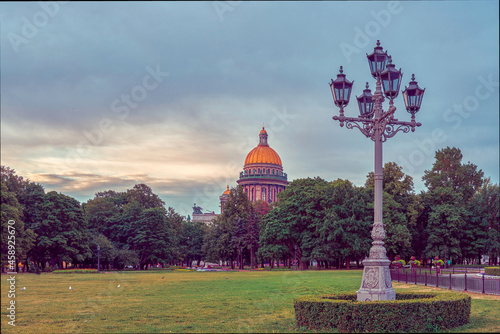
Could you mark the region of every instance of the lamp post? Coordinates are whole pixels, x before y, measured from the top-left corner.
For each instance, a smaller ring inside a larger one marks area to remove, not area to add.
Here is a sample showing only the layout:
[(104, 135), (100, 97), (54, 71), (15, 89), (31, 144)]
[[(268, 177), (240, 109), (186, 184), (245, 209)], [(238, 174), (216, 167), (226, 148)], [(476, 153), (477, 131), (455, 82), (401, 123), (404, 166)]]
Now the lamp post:
[[(394, 117), (395, 108), (393, 100), (398, 96), (402, 77), (401, 69), (397, 71), (391, 57), (382, 48), (377, 40), (377, 45), (372, 53), (367, 56), (372, 76), (377, 80), (375, 92), (373, 96), (367, 82), (365, 91), (357, 99), (360, 114), (357, 118), (344, 116), (344, 108), (348, 105), (353, 83), (348, 80), (343, 72), (342, 65), (336, 80), (332, 80), (330, 84), (335, 105), (340, 108), (340, 115), (332, 118), (339, 121), (342, 128), (345, 124), (348, 129), (356, 128), (375, 143), (374, 164), (374, 221), (371, 234), (373, 240), (368, 259), (363, 261), (364, 269), (361, 287), (357, 292), (357, 301), (394, 300), (396, 295), (392, 285), (389, 267), (390, 261), (387, 257), (383, 241), (385, 237), (382, 212), (383, 184), (382, 143), (400, 131), (406, 133), (415, 131), (415, 127), (420, 127), (421, 123), (415, 121), (415, 114), (419, 111), (425, 89), (419, 88), (413, 74), (412, 80), (402, 93), (407, 111), (411, 114), (411, 122), (400, 121)], [(389, 99), (389, 107), (386, 112), (382, 108), (384, 96)]]
[(296, 244), (294, 248), (295, 250), (295, 262), (294, 260), (295, 267), (295, 271), (297, 271), (297, 246)]
[(447, 268), (447, 247), (445, 244), (444, 249), (444, 268)]
[(100, 270), (100, 245), (98, 245), (98, 266), (97, 271), (99, 274)]

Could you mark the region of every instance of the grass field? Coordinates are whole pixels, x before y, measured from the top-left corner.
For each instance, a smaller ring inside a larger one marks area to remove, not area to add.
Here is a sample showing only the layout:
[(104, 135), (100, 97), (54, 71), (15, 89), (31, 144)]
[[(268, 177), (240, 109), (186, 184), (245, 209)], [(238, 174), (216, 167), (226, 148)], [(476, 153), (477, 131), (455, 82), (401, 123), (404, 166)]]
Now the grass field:
[[(213, 272), (180, 272), (163, 270), (142, 272), (113, 272), (97, 274), (16, 274), (15, 327), (8, 324), (9, 291), (8, 276), (2, 274), (1, 291), (2, 333), (51, 333), (84, 332), (140, 333), (151, 332), (171, 333), (180, 332), (302, 332), (296, 327), (294, 319), (293, 298), (308, 294), (323, 294), (346, 291), (357, 291), (361, 281), (362, 270), (339, 271)], [(473, 297), (471, 323), (451, 332), (500, 332), (500, 297), (476, 294), (469, 294)], [(396, 291), (406, 290), (416, 291), (436, 289), (418, 286), (394, 283)]]

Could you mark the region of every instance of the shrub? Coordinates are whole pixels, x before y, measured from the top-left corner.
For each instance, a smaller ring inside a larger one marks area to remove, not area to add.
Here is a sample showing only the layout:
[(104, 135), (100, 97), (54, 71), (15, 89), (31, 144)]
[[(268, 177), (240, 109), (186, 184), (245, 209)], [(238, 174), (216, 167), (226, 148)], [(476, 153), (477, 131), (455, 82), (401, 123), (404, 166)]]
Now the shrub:
[(342, 332), (421, 332), (447, 329), (464, 325), (468, 323), (471, 309), (471, 298), (467, 294), (454, 292), (404, 293), (396, 293), (396, 300), (388, 301), (358, 302), (356, 293), (350, 293), (314, 296), (306, 296), (295, 298), (294, 303), (297, 326), (314, 330), (325, 331), (336, 330)]
[(397, 260), (396, 260), (392, 262), (392, 263), (395, 268), (399, 268), (405, 266), (406, 264), (405, 260), (401, 259)]
[(450, 269), (451, 267), (462, 268), (482, 268), (487, 267), (487, 265), (481, 264), (455, 264), (451, 266), (450, 265)]
[(439, 259), (440, 260), (436, 260), (432, 263), (436, 266), (437, 265), (443, 266), (444, 265), (444, 261)]
[(500, 266), (496, 267), (485, 267), (484, 269), (484, 273), (485, 275), (500, 276)]

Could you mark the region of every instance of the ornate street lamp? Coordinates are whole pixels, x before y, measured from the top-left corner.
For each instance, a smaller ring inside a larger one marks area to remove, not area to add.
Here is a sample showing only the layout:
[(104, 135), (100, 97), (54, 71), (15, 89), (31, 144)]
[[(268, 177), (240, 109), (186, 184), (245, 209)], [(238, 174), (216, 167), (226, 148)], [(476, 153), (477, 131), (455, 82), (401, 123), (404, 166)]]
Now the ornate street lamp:
[(348, 105), (352, 88), (353, 82), (350, 82), (343, 73), (343, 68), (344, 67), (340, 66), (339, 74), (337, 74), (337, 79), (334, 81), (332, 78), (330, 85), (335, 104), (336, 106), (340, 108), (340, 113), (343, 114), (343, 108)]
[(415, 76), (416, 75), (412, 74), (412, 80), (409, 84), (409, 87), (405, 87), (405, 90), (401, 93), (403, 93), (404, 100), (407, 111), (414, 117), (415, 113), (419, 111), (422, 101), (425, 90), (420, 88), (415, 80)]
[[(374, 221), (371, 234), (373, 240), (368, 259), (363, 260), (364, 270), (361, 286), (357, 293), (357, 301), (394, 300), (396, 295), (392, 285), (389, 267), (390, 261), (387, 257), (383, 241), (385, 237), (382, 210), (383, 184), (382, 143), (400, 131), (407, 133), (422, 125), (415, 121), (415, 114), (419, 111), (425, 89), (421, 90), (413, 79), (403, 93), (407, 111), (412, 115), (410, 122), (400, 121), (394, 118), (395, 107), (393, 101), (398, 96), (402, 77), (401, 69), (396, 71), (391, 58), (382, 48), (377, 40), (377, 45), (372, 53), (367, 56), (370, 69), (372, 76), (377, 79), (375, 92), (372, 96), (367, 84), (363, 94), (357, 98), (360, 114), (360, 118), (344, 117), (343, 108), (348, 105), (350, 92), (352, 85), (345, 77), (342, 70), (335, 81), (330, 84), (335, 104), (340, 110), (340, 116), (333, 116), (333, 120), (339, 120), (342, 128), (345, 122), (347, 129), (357, 128), (368, 138), (374, 141), (375, 145), (374, 164)], [(336, 88), (342, 82), (350, 83), (348, 94), (341, 95)], [(384, 94), (390, 101), (388, 111), (382, 110), (382, 104), (384, 100)]]
[(377, 42), (377, 46), (375, 47), (373, 52), (369, 55), (367, 53), (367, 56), (371, 73), (374, 78), (377, 79), (379, 74), (386, 68), (386, 66), (389, 56), (388, 56), (386, 51), (383, 51), (383, 49), (380, 45), (379, 39)]
[(393, 57), (389, 56), (389, 64), (387, 64), (386, 69), (380, 73), (380, 79), (382, 82), (382, 86), (385, 96), (391, 100), (395, 99), (399, 93), (400, 86), (402, 77), (401, 68), (399, 71), (395, 69), (395, 65), (392, 62), (392, 58)]
[(366, 88), (361, 96), (357, 97), (358, 105), (360, 112), (360, 116), (369, 118), (373, 118), (374, 112), (374, 102), (368, 82), (366, 84)]

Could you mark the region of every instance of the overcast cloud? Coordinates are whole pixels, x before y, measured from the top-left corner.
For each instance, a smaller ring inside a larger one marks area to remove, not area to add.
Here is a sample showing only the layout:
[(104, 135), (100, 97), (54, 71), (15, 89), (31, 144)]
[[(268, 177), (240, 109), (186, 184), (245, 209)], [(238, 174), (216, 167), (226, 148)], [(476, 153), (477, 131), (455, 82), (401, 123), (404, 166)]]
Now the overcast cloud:
[[(247, 153), (258, 144), (258, 134), (264, 123), (269, 134), (269, 145), (279, 153), (290, 181), (299, 178), (319, 176), (328, 180), (343, 178), (362, 186), (373, 167), (373, 143), (356, 130), (346, 130), (330, 118), (339, 112), (334, 105), (328, 83), (342, 65), (347, 78), (354, 81), (353, 94), (345, 115), (354, 116), (359, 113), (354, 98), (362, 93), (367, 81), (374, 92), (375, 82), (368, 70), (366, 53), (371, 53), (378, 39), (404, 74), (402, 90), (414, 73), (420, 86), (426, 89), (421, 111), (416, 116), (423, 125), (411, 134), (399, 133), (384, 144), (384, 162), (395, 161), (413, 178), (417, 192), (425, 189), (421, 178), (425, 170), (432, 167), (435, 151), (447, 146), (460, 148), (466, 161), (474, 163), (495, 183), (499, 182), (499, 34), (498, 1), (328, 2), (140, 2), (1, 3), (1, 163), (14, 169), (18, 174), (43, 184), (47, 191), (57, 190), (85, 202), (98, 191), (131, 189), (137, 183), (146, 183), (169, 205), (184, 215), (191, 214), (193, 202), (207, 210), (219, 212), (219, 197), (228, 185), (235, 186)], [(396, 118), (409, 121), (402, 98), (398, 96)]]

